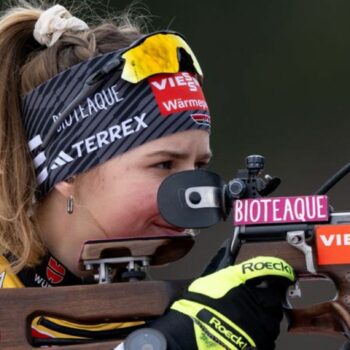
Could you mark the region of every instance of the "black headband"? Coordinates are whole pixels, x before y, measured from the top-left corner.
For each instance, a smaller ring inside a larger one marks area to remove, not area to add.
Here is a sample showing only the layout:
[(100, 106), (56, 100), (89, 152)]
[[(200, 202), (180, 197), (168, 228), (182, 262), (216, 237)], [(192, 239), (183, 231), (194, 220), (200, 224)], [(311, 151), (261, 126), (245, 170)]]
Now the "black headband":
[(36, 88), (23, 98), (22, 105), (24, 125), (37, 176), (39, 194), (44, 195), (57, 183), (74, 175), (88, 170), (118, 155), (152, 140), (178, 132), (193, 129), (210, 130), (210, 118), (208, 108), (200, 85), (194, 74), (187, 72), (180, 72), (172, 74), (158, 74), (135, 84), (127, 82), (121, 78), (121, 71), (117, 70), (110, 73), (97, 89), (76, 106), (71, 112), (57, 127), (53, 135), (43, 148), (43, 140), (61, 113), (76, 97), (83, 88), (86, 79), (106, 65), (117, 53), (111, 52), (80, 63), (64, 71)]

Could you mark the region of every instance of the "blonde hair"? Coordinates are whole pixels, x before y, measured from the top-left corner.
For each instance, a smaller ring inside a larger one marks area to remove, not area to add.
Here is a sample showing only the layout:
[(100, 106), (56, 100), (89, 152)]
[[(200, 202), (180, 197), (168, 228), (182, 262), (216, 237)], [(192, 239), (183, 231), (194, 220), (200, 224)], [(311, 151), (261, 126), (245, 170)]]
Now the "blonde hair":
[(10, 8), (0, 16), (0, 195), (0, 254), (11, 256), (13, 268), (18, 271), (25, 266), (35, 266), (46, 252), (46, 248), (40, 238), (38, 224), (33, 215), (36, 186), (35, 175), (28, 149), (21, 118), (21, 97), (40, 84), (67, 68), (91, 57), (118, 49), (127, 46), (141, 35), (141, 26), (132, 21), (128, 15), (122, 16), (117, 24), (107, 23), (95, 26), (86, 31), (77, 33), (67, 32), (51, 47), (47, 48), (36, 42), (33, 36), (34, 26), (44, 9), (41, 7), (22, 2), (20, 6)]

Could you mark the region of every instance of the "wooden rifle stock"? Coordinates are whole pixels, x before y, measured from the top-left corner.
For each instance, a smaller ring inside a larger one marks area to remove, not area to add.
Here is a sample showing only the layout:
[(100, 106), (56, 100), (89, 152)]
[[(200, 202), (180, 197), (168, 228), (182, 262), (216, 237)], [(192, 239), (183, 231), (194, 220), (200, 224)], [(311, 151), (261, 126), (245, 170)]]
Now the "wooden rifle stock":
[[(31, 344), (31, 324), (34, 317), (39, 316), (50, 316), (55, 318), (78, 323), (91, 323), (95, 324), (115, 322), (126, 322), (151, 320), (162, 315), (170, 305), (182, 292), (190, 281), (136, 281), (72, 286), (49, 288), (36, 288), (0, 289), (0, 350), (14, 350), (35, 349)], [(183, 256), (190, 250), (194, 243), (193, 239), (187, 236), (179, 237), (156, 237), (145, 239), (135, 239), (92, 241), (86, 243), (82, 251), (82, 265), (87, 262), (94, 268), (95, 264), (107, 265), (116, 271), (127, 264), (128, 260), (132, 261), (132, 267), (138, 260), (147, 258), (150, 265), (159, 265), (175, 261)], [(93, 343), (89, 343), (76, 345), (50, 346), (50, 350), (97, 350), (112, 350), (124, 339), (107, 341), (95, 339)], [(118, 261), (111, 262), (111, 258)], [(121, 258), (122, 263), (117, 260)]]
[[(135, 282), (95, 285), (76, 286), (47, 288), (0, 289), (0, 350), (16, 350), (33, 349), (30, 344), (31, 332), (30, 324), (33, 317), (40, 315), (52, 316), (72, 321), (87, 322), (136, 321), (150, 319), (162, 315), (169, 305), (183, 289), (187, 283), (186, 281), (160, 282)], [(78, 349), (93, 350), (111, 350), (118, 345), (120, 341), (95, 341), (99, 344), (93, 343), (76, 345), (58, 346), (49, 347), (53, 350), (73, 350)]]

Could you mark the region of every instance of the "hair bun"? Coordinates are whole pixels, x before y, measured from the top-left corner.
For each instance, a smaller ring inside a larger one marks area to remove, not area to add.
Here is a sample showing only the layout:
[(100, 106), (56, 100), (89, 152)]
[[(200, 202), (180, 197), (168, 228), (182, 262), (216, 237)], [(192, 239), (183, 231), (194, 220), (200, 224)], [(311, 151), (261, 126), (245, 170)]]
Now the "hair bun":
[(33, 34), (35, 39), (42, 45), (47, 45), (45, 46), (50, 47), (55, 44), (58, 39), (67, 31), (83, 31), (89, 29), (88, 25), (83, 21), (76, 17), (72, 16), (70, 12), (67, 9), (60, 5), (54, 5), (54, 6), (43, 12), (36, 23)]

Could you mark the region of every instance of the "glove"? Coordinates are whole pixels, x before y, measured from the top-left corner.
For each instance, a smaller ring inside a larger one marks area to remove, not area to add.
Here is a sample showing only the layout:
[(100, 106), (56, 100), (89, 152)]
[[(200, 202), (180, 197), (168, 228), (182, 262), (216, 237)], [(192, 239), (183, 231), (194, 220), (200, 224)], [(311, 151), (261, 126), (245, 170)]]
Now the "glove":
[(279, 326), (283, 316), (282, 303), (287, 287), (293, 283), (295, 279), (292, 267), (283, 260), (273, 257), (257, 257), (236, 265), (227, 267), (216, 272), (195, 280), (184, 294), (182, 299), (176, 301), (165, 315), (156, 320), (151, 326), (163, 333), (166, 338), (168, 350), (201, 350), (208, 349), (212, 350), (233, 349), (246, 350), (250, 349), (269, 350), (274, 349), (276, 339), (279, 333)]

